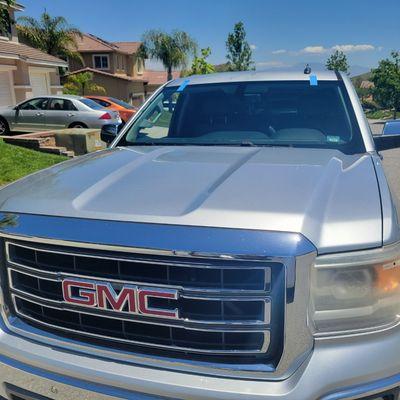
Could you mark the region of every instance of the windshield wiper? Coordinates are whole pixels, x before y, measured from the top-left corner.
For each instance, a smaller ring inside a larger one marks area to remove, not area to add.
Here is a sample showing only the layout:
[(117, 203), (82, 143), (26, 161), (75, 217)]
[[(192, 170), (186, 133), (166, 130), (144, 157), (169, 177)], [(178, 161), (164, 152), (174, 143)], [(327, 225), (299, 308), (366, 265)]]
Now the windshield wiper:
[(173, 142), (175, 143), (157, 142), (128, 142), (127, 144), (130, 146), (188, 146), (193, 144), (185, 143), (179, 143)]
[(244, 141), (239, 144), (238, 145), (242, 147), (293, 147), (293, 144), (284, 144), (266, 143), (256, 143), (249, 141)]
[(289, 143), (287, 144), (263, 143), (255, 143), (251, 141), (245, 141), (234, 143), (230, 142), (224, 143), (198, 143), (166, 142), (160, 142), (148, 141), (146, 142), (127, 142), (127, 146), (228, 146), (251, 147), (293, 147), (294, 145)]
[(240, 146), (243, 147), (257, 147), (257, 146), (254, 142), (250, 141), (244, 141), (240, 143)]

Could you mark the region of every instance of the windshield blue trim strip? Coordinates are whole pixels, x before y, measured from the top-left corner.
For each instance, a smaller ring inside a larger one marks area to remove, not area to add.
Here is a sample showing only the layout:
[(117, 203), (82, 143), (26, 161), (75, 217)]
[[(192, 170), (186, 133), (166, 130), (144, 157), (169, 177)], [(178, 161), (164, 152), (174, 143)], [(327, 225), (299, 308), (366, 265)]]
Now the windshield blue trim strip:
[(313, 86), (318, 86), (318, 80), (316, 75), (310, 75), (310, 85)]
[(191, 80), (187, 79), (185, 80), (184, 80), (182, 84), (178, 87), (177, 92), (182, 92), (189, 83), (190, 81)]

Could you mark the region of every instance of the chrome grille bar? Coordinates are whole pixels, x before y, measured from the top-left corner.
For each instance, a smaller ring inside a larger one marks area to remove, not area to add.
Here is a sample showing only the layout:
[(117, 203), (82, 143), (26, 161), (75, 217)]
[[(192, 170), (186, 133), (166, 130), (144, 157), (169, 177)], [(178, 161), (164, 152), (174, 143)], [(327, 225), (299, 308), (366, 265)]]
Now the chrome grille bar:
[[(263, 338), (261, 345), (256, 349), (243, 351), (237, 350), (226, 350), (214, 348), (212, 349), (201, 349), (170, 345), (164, 345), (152, 343), (147, 343), (143, 341), (138, 342), (130, 339), (118, 338), (111, 336), (95, 334), (88, 332), (72, 329), (58, 325), (51, 324), (27, 314), (18, 306), (18, 299), (23, 299), (23, 297), (12, 294), (12, 299), (13, 305), (18, 315), (23, 318), (34, 322), (40, 325), (71, 333), (78, 334), (94, 338), (99, 338), (117, 342), (125, 343), (170, 350), (187, 351), (195, 353), (214, 354), (261, 354), (267, 352), (270, 342), (270, 331), (260, 331), (258, 332)], [(222, 338), (224, 338), (226, 333), (248, 333), (250, 332), (245, 330), (231, 331), (227, 331), (222, 329), (215, 332), (222, 333)], [(48, 305), (44, 306), (38, 302), (30, 300), (28, 302), (50, 309), (62, 311), (62, 309)], [(210, 331), (208, 330), (204, 330), (203, 334)]]
[[(243, 297), (237, 298), (231, 297), (215, 298), (196, 296), (192, 296), (183, 294), (179, 297), (204, 301), (253, 302), (257, 301), (264, 305), (263, 320), (243, 320), (239, 321), (227, 320), (222, 321), (214, 320), (193, 320), (189, 318), (185, 318), (182, 322), (173, 323), (173, 321), (166, 322), (160, 319), (149, 322), (147, 320), (143, 321), (159, 325), (168, 325), (195, 326), (201, 324), (205, 324), (210, 325), (209, 330), (214, 325), (223, 325), (227, 330), (239, 327), (242, 329), (247, 328), (250, 332), (253, 328), (258, 329), (263, 328), (268, 330), (271, 316), (271, 307), (269, 298), (261, 299), (256, 299), (253, 297)], [(28, 301), (30, 300), (35, 301), (39, 304), (44, 305), (52, 305), (60, 310), (77, 311), (76, 308), (69, 306), (65, 302), (39, 296), (33, 294), (18, 288), (14, 285), (13, 272), (30, 276), (37, 278), (34, 274), (22, 271), (13, 267), (8, 269), (9, 285), (12, 293), (19, 297), (23, 298)], [(137, 322), (141, 322), (140, 316), (135, 315), (127, 318), (128, 312), (113, 312), (114, 316), (107, 315), (108, 318), (112, 318), (123, 319), (128, 321), (134, 318)], [(83, 311), (84, 306), (82, 304), (78, 312), (106, 317), (103, 310), (95, 312), (90, 312), (91, 308), (87, 307), (87, 311)], [(61, 284), (63, 277), (55, 278), (47, 278), (41, 277), (40, 280), (46, 280)]]
[[(120, 257), (98, 256), (87, 254), (81, 254), (70, 251), (57, 251), (39, 247), (35, 247), (28, 245), (22, 245), (18, 243), (13, 243), (6, 241), (6, 248), (7, 262), (15, 267), (35, 274), (47, 278), (51, 276), (55, 277), (68, 276), (85, 279), (93, 279), (93, 275), (77, 273), (74, 262), (74, 269), (70, 271), (64, 271), (49, 269), (45, 269), (45, 265), (41, 265), (37, 261), (37, 252), (43, 253), (47, 253), (98, 260), (109, 260), (111, 261), (146, 264), (154, 264), (154, 261), (131, 259)], [(227, 266), (220, 262), (215, 264), (209, 265), (204, 263), (198, 264), (185, 264), (174, 261), (167, 262), (157, 260), (156, 265), (168, 267), (183, 267), (191, 269), (195, 269), (216, 270), (220, 271), (227, 270), (233, 270), (258, 271), (262, 272), (262, 276), (263, 290), (241, 289), (239, 285), (233, 290), (229, 290), (219, 286), (218, 289), (211, 289), (205, 286), (197, 288), (174, 284), (155, 283), (147, 280), (139, 280), (129, 279), (129, 283), (151, 286), (174, 288), (184, 290), (188, 293), (215, 294), (221, 296), (234, 294), (236, 296), (265, 295), (270, 292), (271, 278), (271, 268), (265, 268), (265, 262), (250, 261), (244, 268), (243, 262)], [(15, 261), (11, 256), (10, 245), (14, 248), (28, 249), (35, 252), (36, 264), (40, 265), (35, 267)], [(127, 279), (117, 279), (113, 277), (103, 277), (96, 273), (95, 278), (98, 280), (111, 281), (117, 283), (126, 283)]]

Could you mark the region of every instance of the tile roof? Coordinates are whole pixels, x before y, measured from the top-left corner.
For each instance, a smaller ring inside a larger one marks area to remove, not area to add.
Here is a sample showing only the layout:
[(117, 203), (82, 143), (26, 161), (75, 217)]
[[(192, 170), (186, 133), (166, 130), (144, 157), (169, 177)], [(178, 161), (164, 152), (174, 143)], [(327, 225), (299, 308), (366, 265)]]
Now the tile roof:
[(82, 37), (76, 35), (77, 49), (80, 52), (105, 51), (108, 52), (116, 51), (117, 47), (111, 43), (104, 40), (100, 38), (90, 34), (82, 34)]
[(137, 52), (141, 44), (141, 42), (113, 42), (113, 44), (117, 46), (121, 52), (124, 52), (129, 54), (133, 54)]
[[(161, 71), (145, 70), (142, 76), (143, 80), (148, 81), (149, 86), (150, 85), (161, 85), (167, 82), (167, 72), (165, 71)], [(173, 79), (176, 79), (180, 77), (180, 71), (172, 71)]]
[(17, 2), (14, 2), (16, 3), (10, 5), (4, 0), (0, 0), (0, 4), (8, 6), (15, 10), (20, 11), (24, 11), (25, 9), (25, 7), (21, 4)]
[(102, 75), (117, 79), (121, 79), (126, 81), (135, 82), (142, 82), (147, 83), (147, 81), (143, 79), (139, 78), (135, 78), (127, 76), (119, 75), (110, 73), (92, 68), (88, 67), (86, 67), (69, 73), (68, 75), (72, 75), (84, 72), (91, 72), (93, 73)]
[(82, 37), (78, 36), (76, 37), (77, 47), (78, 52), (116, 52), (128, 54), (132, 54), (136, 53), (141, 43), (142, 42), (109, 42), (92, 34), (88, 34), (84, 33)]
[(52, 64), (59, 66), (68, 66), (67, 62), (63, 60), (31, 47), (24, 44), (10, 41), (6, 41), (0, 40), (0, 59), (2, 55), (11, 56), (17, 56), (17, 58), (27, 61), (35, 61)]

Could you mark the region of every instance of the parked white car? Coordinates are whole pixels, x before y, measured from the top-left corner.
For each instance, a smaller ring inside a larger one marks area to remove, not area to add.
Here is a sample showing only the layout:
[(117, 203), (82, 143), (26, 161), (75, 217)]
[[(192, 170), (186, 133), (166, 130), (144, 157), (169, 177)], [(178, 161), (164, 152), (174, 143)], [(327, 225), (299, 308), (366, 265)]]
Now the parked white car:
[(88, 128), (101, 129), (103, 125), (112, 125), (119, 126), (122, 122), (118, 112), (107, 110), (92, 100), (80, 96), (64, 95), (58, 96), (46, 96), (36, 97), (23, 102), (14, 107), (8, 107), (0, 108), (0, 135), (6, 135), (12, 131), (21, 132), (29, 132), (68, 128)]

